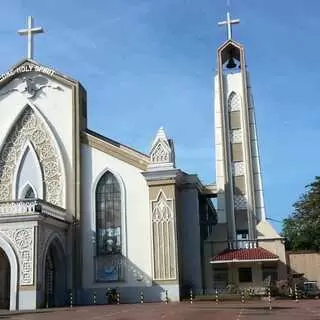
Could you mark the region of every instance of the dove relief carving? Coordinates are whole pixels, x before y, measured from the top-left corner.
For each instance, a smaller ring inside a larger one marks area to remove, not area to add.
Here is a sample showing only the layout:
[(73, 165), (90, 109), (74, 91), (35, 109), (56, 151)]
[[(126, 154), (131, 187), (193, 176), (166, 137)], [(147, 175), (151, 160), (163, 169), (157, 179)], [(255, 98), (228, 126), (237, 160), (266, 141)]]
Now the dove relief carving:
[(3, 96), (11, 92), (17, 91), (26, 97), (26, 98), (31, 99), (35, 97), (42, 89), (47, 87), (56, 90), (63, 91), (62, 87), (50, 81), (46, 78), (42, 76), (38, 76), (32, 77), (24, 76), (20, 78), (17, 78), (10, 83), (10, 88), (2, 92), (0, 90), (0, 96)]

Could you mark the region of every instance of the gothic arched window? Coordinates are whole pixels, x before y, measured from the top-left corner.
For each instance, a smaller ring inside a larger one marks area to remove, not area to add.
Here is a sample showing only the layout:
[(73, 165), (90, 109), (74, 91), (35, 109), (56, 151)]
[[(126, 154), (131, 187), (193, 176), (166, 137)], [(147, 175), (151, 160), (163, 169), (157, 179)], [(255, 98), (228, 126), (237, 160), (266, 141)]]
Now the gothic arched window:
[(25, 189), (23, 197), (23, 199), (27, 200), (30, 199), (35, 199), (36, 197), (34, 190), (29, 184)]
[(104, 256), (108, 255), (121, 254), (121, 249), (122, 245), (121, 240), (121, 194), (119, 182), (111, 172), (107, 171), (100, 179), (97, 185), (96, 192), (96, 234), (97, 256)]
[(228, 99), (228, 108), (230, 112), (239, 111), (240, 111), (241, 107), (241, 100), (239, 94), (238, 94), (233, 91), (232, 91), (229, 96)]

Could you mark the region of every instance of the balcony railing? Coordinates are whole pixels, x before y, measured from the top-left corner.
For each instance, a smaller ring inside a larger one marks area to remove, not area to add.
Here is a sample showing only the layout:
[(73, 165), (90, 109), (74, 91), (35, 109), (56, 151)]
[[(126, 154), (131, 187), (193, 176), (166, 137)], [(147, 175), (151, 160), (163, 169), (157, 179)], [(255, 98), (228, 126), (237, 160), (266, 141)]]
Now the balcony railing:
[(51, 204), (39, 199), (33, 200), (22, 200), (12, 201), (0, 202), (0, 218), (4, 217), (9, 218), (7, 217), (24, 216), (48, 216), (60, 220), (69, 222), (73, 221), (71, 215), (64, 209)]
[(228, 244), (228, 249), (246, 249), (257, 248), (258, 246), (257, 241), (255, 240), (235, 240), (233, 241), (229, 241)]

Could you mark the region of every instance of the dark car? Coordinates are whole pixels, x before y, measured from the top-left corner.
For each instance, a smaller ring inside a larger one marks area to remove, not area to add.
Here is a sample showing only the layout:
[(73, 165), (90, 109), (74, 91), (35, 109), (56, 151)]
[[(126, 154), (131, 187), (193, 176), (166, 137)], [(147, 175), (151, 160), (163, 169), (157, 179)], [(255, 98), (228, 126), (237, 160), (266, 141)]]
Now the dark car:
[(317, 282), (315, 281), (306, 281), (308, 282), (304, 282), (303, 289), (303, 296), (306, 298), (320, 298), (320, 290), (317, 285)]

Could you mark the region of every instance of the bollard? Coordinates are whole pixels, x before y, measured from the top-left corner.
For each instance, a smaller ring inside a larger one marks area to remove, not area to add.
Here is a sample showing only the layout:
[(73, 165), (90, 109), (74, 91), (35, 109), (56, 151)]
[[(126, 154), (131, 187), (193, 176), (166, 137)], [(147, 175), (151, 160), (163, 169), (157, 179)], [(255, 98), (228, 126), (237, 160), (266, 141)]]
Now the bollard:
[(193, 292), (191, 288), (190, 290), (190, 304), (194, 303), (193, 302)]
[(46, 308), (50, 307), (49, 306), (49, 292), (47, 289), (46, 296)]
[(297, 283), (296, 285), (295, 283), (295, 301), (298, 302), (299, 302), (298, 297), (299, 299), (298, 294)]
[(73, 306), (73, 297), (72, 290), (69, 295), (69, 305), (71, 309)]
[(110, 300), (110, 288), (106, 288), (106, 302), (107, 304), (111, 304), (112, 302)]
[(268, 295), (269, 308), (270, 312), (272, 309), (271, 300), (272, 302), (271, 297), (271, 289), (269, 286)]
[(144, 294), (142, 289), (140, 292), (140, 302), (141, 304), (144, 303)]
[(168, 304), (168, 290), (165, 290), (165, 303)]
[(96, 293), (94, 290), (93, 295), (93, 303), (95, 306), (96, 302)]
[(242, 289), (241, 294), (241, 302), (244, 303), (245, 303), (244, 289), (243, 291)]
[(216, 289), (215, 292), (215, 299), (217, 305), (219, 302), (218, 289)]

